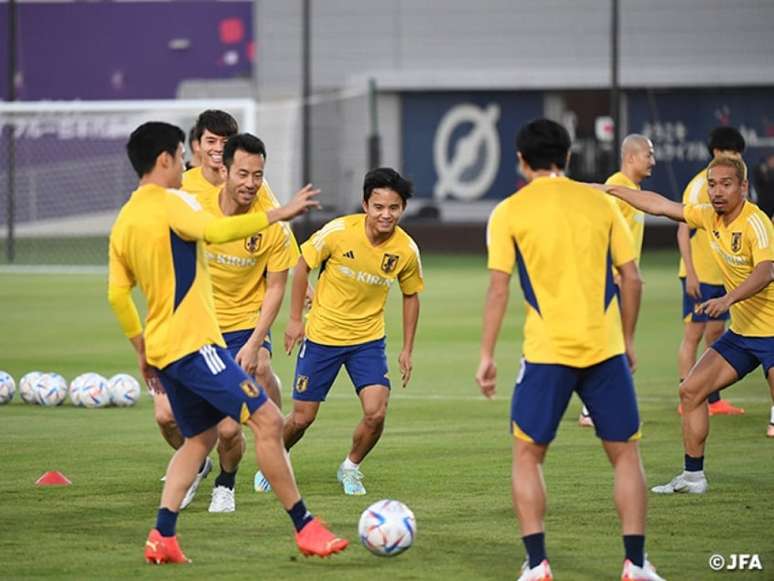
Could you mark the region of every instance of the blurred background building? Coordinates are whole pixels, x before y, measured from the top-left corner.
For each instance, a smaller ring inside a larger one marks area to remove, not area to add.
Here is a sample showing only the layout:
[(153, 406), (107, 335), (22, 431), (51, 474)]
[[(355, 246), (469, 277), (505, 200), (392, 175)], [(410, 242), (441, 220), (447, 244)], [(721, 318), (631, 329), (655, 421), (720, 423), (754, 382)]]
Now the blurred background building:
[[(658, 165), (644, 186), (678, 198), (687, 182), (710, 159), (704, 144), (709, 131), (718, 124), (739, 127), (749, 144), (745, 159), (770, 184), (772, 171), (765, 160), (774, 153), (774, 3), (770, 0), (487, 0), (260, 0), (120, 2), (116, 1), (15, 1), (0, 2), (0, 45), (0, 91), (7, 101), (199, 99), (248, 99), (257, 105), (245, 114), (269, 150), (267, 173), (274, 189), (285, 199), (307, 178), (323, 189), (324, 217), (357, 209), (363, 173), (373, 164), (392, 165), (413, 179), (418, 195), (411, 214), (428, 231), (425, 242), (452, 248), (479, 234), (492, 205), (522, 185), (516, 170), (514, 137), (519, 125), (545, 115), (564, 123), (575, 140), (570, 176), (582, 180), (603, 181), (616, 165), (615, 138), (637, 131), (653, 138)], [(56, 235), (58, 218), (117, 208), (131, 189), (133, 178), (123, 157), (124, 129), (115, 113), (57, 113), (53, 118), (40, 112), (14, 117), (0, 110), (5, 136), (0, 151), (1, 222), (7, 224), (9, 188), (13, 190), (17, 231), (41, 220)], [(15, 75), (10, 75), (10, 14), (15, 11)], [(94, 171), (75, 169), (76, 158), (92, 158)], [(68, 185), (67, 173), (94, 176)], [(10, 125), (15, 127), (13, 150), (9, 153)], [(61, 173), (44, 178), (54, 165)], [(180, 123), (192, 123), (192, 111)]]

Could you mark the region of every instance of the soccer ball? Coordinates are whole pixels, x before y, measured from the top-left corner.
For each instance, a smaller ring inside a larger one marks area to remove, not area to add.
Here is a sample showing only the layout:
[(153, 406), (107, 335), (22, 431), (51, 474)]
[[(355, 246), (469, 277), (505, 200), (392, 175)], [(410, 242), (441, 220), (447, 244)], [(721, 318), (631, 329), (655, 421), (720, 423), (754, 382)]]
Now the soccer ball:
[(97, 374), (91, 373), (85, 373), (78, 376), (71, 381), (69, 388), (69, 397), (72, 404), (77, 407), (85, 407), (81, 397), (84, 387), (89, 386), (95, 383), (99, 383), (99, 377), (101, 376), (93, 377)]
[(14, 395), (16, 389), (14, 379), (7, 373), (3, 371), (0, 371), (0, 405), (5, 404), (11, 401)]
[(108, 384), (106, 378), (96, 373), (88, 373), (81, 376), (83, 378), (80, 384), (79, 394), (77, 398), (82, 406), (89, 408), (100, 408), (110, 406), (110, 395), (108, 389)]
[(361, 542), (370, 552), (378, 556), (395, 556), (407, 550), (413, 543), (416, 533), (416, 522), (413, 512), (405, 505), (399, 501), (386, 499), (374, 503), (362, 513), (359, 523), (359, 534)]
[(24, 375), (19, 382), (19, 393), (21, 398), (25, 403), (32, 404), (36, 404), (35, 391), (34, 387), (38, 379), (42, 374), (41, 372), (33, 371)]
[(133, 406), (138, 400), (141, 394), (141, 390), (140, 385), (136, 379), (130, 375), (121, 373), (115, 375), (108, 380), (108, 391), (111, 404), (121, 407), (126, 407)]
[(58, 373), (43, 373), (38, 377), (33, 386), (35, 401), (40, 405), (50, 407), (61, 405), (65, 398), (67, 393), (67, 384), (64, 378)]

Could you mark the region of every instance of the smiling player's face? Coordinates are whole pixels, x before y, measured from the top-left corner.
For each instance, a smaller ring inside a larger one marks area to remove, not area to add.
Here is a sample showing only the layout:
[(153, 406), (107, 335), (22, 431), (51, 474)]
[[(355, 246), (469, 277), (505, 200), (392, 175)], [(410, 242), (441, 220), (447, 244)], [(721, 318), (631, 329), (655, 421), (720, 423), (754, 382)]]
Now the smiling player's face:
[(405, 209), (403, 200), (399, 194), (393, 190), (388, 188), (374, 188), (367, 202), (363, 202), (363, 208), (366, 214), (366, 224), (369, 229), (380, 234), (391, 234), (394, 230)]
[(249, 207), (254, 201), (263, 182), (265, 160), (262, 154), (252, 154), (242, 150), (236, 150), (232, 164), (228, 170), (225, 186), (226, 194), (240, 207)]
[(223, 150), (228, 138), (211, 132), (205, 129), (200, 140), (200, 155), (202, 164), (212, 170), (219, 170), (222, 166)]

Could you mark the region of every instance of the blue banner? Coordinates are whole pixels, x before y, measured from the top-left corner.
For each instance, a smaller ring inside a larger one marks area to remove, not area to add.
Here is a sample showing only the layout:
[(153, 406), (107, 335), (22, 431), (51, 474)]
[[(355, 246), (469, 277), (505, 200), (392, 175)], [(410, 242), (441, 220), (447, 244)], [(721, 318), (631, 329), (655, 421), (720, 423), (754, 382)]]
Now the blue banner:
[(651, 177), (643, 183), (643, 187), (654, 190), (679, 200), (686, 185), (709, 162), (710, 154), (706, 145), (709, 133), (715, 127), (728, 125), (739, 129), (748, 144), (744, 157), (751, 171), (768, 154), (774, 153), (774, 89), (735, 89), (734, 90), (649, 92), (640, 91), (628, 93), (628, 115), (630, 132), (646, 134), (654, 143), (657, 164)]
[(404, 173), (414, 182), (417, 197), (426, 199), (468, 201), (505, 198), (516, 190), (523, 180), (517, 173), (515, 146), (515, 136), (520, 127), (531, 120), (543, 116), (543, 93), (488, 92), (425, 92), (421, 93), (404, 93), (402, 97), (402, 148)]

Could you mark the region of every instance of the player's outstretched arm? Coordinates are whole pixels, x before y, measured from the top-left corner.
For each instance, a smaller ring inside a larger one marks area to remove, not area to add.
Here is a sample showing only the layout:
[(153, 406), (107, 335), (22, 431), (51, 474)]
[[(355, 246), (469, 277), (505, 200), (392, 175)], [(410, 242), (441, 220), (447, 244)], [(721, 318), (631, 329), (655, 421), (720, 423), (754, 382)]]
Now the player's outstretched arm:
[(420, 308), (419, 294), (415, 293), (409, 295), (403, 294), (403, 346), (399, 356), (399, 364), (401, 372), (402, 386), (405, 388), (410, 380), (413, 368), (412, 360), (412, 356)]
[(295, 346), (303, 340), (305, 334), (303, 316), (304, 301), (308, 285), (310, 268), (302, 255), (298, 260), (293, 272), (293, 280), (291, 288), (291, 300), (289, 317), (285, 332), (284, 341), (285, 351), (289, 355)]
[(480, 350), (480, 363), (476, 375), (476, 380), (483, 395), (489, 399), (494, 397), (496, 389), (496, 365), (494, 359), (494, 351), (502, 322), (508, 303), (508, 291), (510, 279), (510, 275), (504, 272), (496, 270), (490, 270), (490, 283), (487, 293), (483, 321), (483, 326)]
[(270, 224), (279, 221), (287, 221), (305, 213), (312, 208), (316, 209), (320, 209), (320, 203), (315, 197), (321, 192), (310, 184), (309, 183), (295, 194), (293, 198), (285, 205), (281, 207), (272, 209), (266, 213)]
[(642, 289), (642, 280), (635, 261), (630, 261), (617, 268), (620, 278), (619, 283), (621, 303), (621, 317), (627, 358), (632, 372), (636, 371), (636, 358), (634, 348), (634, 339), (636, 324), (640, 308)]
[(731, 305), (749, 298), (761, 291), (765, 287), (774, 282), (774, 262), (768, 260), (760, 262), (756, 265), (748, 278), (741, 284), (723, 296), (715, 299), (711, 299), (697, 306), (698, 312), (707, 314), (712, 317), (716, 317), (724, 313), (729, 310)]
[[(264, 212), (257, 212), (219, 218), (210, 221), (205, 225), (203, 238), (205, 242), (219, 244), (248, 237), (276, 222), (290, 220), (312, 208), (319, 208), (321, 204), (314, 198), (319, 194), (319, 190), (307, 185), (299, 191), (287, 205)], [(173, 223), (174, 228), (185, 233), (185, 226)]]
[(611, 185), (605, 185), (601, 188), (608, 193), (617, 197), (623, 200), (632, 206), (649, 214), (667, 217), (678, 222), (684, 222), (683, 205), (673, 201), (655, 192), (627, 188), (623, 186)]

